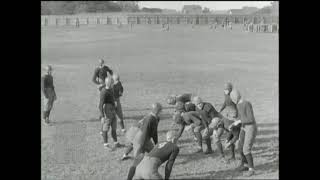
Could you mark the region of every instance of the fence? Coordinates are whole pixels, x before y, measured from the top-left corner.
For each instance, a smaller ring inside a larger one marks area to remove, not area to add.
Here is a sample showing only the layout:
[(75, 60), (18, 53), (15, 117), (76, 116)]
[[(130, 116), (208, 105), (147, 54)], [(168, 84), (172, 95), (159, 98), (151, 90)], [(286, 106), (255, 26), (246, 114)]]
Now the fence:
[(117, 15), (110, 15), (90, 16), (86, 17), (82, 16), (77, 17), (76, 15), (68, 16), (41, 16), (41, 26), (76, 26), (78, 27), (82, 25), (100, 25), (139, 24), (190, 24), (203, 25), (212, 24), (216, 23), (221, 24), (225, 22), (231, 22), (235, 24), (241, 24), (248, 23), (259, 24), (263, 22), (265, 24), (278, 24), (278, 16), (274, 16), (266, 15), (262, 16), (242, 15), (223, 15), (205, 14), (197, 15), (175, 14), (128, 14), (124, 15), (121, 14)]

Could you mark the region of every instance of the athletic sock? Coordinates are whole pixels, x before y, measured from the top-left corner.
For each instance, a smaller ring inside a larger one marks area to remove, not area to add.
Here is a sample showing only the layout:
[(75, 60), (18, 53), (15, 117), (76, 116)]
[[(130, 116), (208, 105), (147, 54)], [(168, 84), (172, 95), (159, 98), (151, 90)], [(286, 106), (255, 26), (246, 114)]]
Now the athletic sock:
[(254, 167), (253, 158), (251, 153), (250, 153), (246, 155), (245, 156), (248, 162), (248, 166), (249, 168), (253, 168)]
[(104, 143), (108, 143), (108, 132), (106, 131), (102, 131), (102, 134)]
[(241, 160), (241, 165), (248, 164), (248, 162), (245, 155), (244, 156), (243, 152), (240, 152)]
[(216, 142), (218, 152), (219, 152), (222, 157), (224, 157), (223, 147), (222, 146), (221, 142), (217, 143)]
[(230, 147), (231, 151), (231, 158), (235, 159), (235, 145), (233, 144), (232, 143)]
[(209, 138), (207, 138), (206, 141), (207, 149), (208, 151), (212, 151), (211, 143), (211, 139)]
[(199, 147), (202, 149), (202, 136), (200, 132), (195, 132), (196, 137), (198, 142)]
[(130, 167), (128, 175), (127, 180), (132, 180), (134, 176), (136, 168), (137, 167), (131, 166), (133, 167)]

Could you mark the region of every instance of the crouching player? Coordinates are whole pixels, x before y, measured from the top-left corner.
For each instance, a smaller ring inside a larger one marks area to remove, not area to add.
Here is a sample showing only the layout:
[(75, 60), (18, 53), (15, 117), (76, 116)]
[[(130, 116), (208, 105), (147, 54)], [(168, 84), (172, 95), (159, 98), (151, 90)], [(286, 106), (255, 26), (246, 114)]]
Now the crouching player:
[(134, 161), (134, 162), (129, 171), (128, 178), (126, 179), (131, 180), (135, 175), (135, 179), (163, 179), (161, 175), (159, 174), (158, 169), (160, 165), (167, 161), (165, 168), (165, 180), (169, 179), (172, 169), (174, 163), (176, 158), (179, 153), (179, 147), (176, 145), (177, 139), (174, 131), (169, 131), (166, 135), (166, 141), (158, 144), (154, 147), (150, 153), (146, 154), (140, 154)]
[[(213, 118), (218, 117), (218, 118), (222, 118), (222, 115), (214, 108), (212, 104), (207, 102), (203, 102), (201, 98), (199, 97), (194, 97), (193, 101), (196, 106), (196, 110), (200, 115), (200, 117), (202, 121), (202, 126), (198, 128), (195, 128), (195, 132), (204, 130), (203, 135), (204, 133), (204, 138), (206, 142), (207, 146), (207, 150), (205, 153), (205, 154), (209, 154), (213, 153), (211, 145), (211, 138), (210, 138), (213, 132), (213, 131), (210, 127), (209, 129), (209, 124), (211, 124)], [(218, 149), (222, 149), (222, 144), (220, 148), (219, 146)]]
[(229, 129), (230, 125), (235, 121), (222, 117), (224, 118), (213, 118), (212, 123), (208, 127), (213, 129), (214, 141), (217, 147), (220, 154), (220, 158), (223, 158), (224, 160), (224, 154), (221, 143), (221, 137), (224, 131), (228, 132), (227, 133), (227, 140), (225, 146), (225, 148), (230, 148), (231, 150), (231, 156), (228, 160), (228, 161), (235, 160), (235, 143), (239, 138), (240, 131), (241, 127), (241, 124), (240, 124)]
[(230, 126), (231, 129), (234, 126), (236, 126), (241, 123), (242, 125), (240, 133), (239, 144), (239, 149), (241, 157), (241, 163), (239, 167), (238, 166), (238, 170), (243, 171), (248, 171), (247, 177), (248, 176), (250, 176), (254, 174), (254, 167), (253, 158), (251, 152), (251, 150), (257, 134), (257, 127), (253, 111), (252, 104), (248, 101), (242, 99), (239, 91), (234, 89), (231, 93), (230, 96), (232, 100), (235, 104), (237, 104), (238, 113), (238, 117), (236, 121), (232, 124)]
[(185, 128), (185, 126), (191, 126), (193, 132), (196, 138), (195, 140), (197, 141), (198, 145), (198, 150), (195, 152), (203, 152), (202, 143), (202, 136), (200, 132), (200, 129), (203, 129), (203, 123), (200, 118), (200, 115), (195, 111), (192, 111), (188, 112), (175, 112), (173, 118), (175, 122), (176, 123), (180, 126), (179, 127), (177, 138), (178, 139), (180, 138)]
[(104, 147), (109, 149), (109, 151), (113, 149), (109, 143), (108, 142), (108, 132), (111, 125), (111, 135), (114, 142), (114, 147), (118, 147), (120, 145), (117, 141), (117, 136), (116, 131), (117, 123), (115, 113), (115, 106), (113, 92), (111, 88), (111, 86), (112, 82), (111, 77), (109, 77), (105, 79), (105, 86), (101, 89), (100, 94), (100, 102), (99, 104), (100, 116), (102, 127), (102, 134), (104, 143)]
[(159, 115), (162, 110), (162, 107), (160, 103), (156, 103), (152, 105), (152, 112), (141, 120), (140, 121), (137, 126), (134, 126), (129, 129), (126, 134), (126, 137), (129, 143), (129, 145), (121, 159), (122, 160), (124, 160), (128, 158), (128, 154), (133, 150), (133, 157), (135, 157), (141, 153), (148, 152), (150, 152), (154, 146), (151, 141), (151, 137), (153, 140), (154, 144), (158, 144), (158, 134), (157, 132), (158, 124), (160, 120)]

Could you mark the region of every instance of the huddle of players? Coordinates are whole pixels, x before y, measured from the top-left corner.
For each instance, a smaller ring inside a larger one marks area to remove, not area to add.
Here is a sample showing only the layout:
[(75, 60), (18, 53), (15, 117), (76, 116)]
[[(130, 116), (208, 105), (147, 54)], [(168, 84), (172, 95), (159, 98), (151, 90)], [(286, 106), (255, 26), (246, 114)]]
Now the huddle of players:
[[(225, 131), (227, 134), (227, 139), (225, 144), (225, 148), (230, 148), (232, 154), (229, 160), (235, 160), (235, 144), (238, 139), (239, 141), (238, 147), (241, 159), (241, 163), (237, 170), (242, 171), (248, 171), (244, 174), (250, 176), (254, 174), (254, 166), (251, 151), (257, 132), (257, 127), (254, 116), (252, 106), (250, 102), (242, 99), (239, 91), (233, 88), (231, 83), (227, 83), (224, 90), (225, 100), (219, 112), (214, 107), (210, 102), (203, 102), (201, 98), (196, 96), (191, 101), (192, 95), (190, 94), (186, 94), (168, 97), (167, 103), (171, 105), (175, 105), (175, 111), (173, 117), (174, 121), (180, 126), (177, 138), (179, 138), (183, 132), (186, 126), (190, 126), (198, 144), (198, 148), (197, 153), (203, 152), (206, 154), (214, 153), (211, 146), (211, 136), (214, 136), (214, 142), (217, 148), (220, 158), (224, 159), (224, 153), (221, 138)], [(202, 142), (203, 138), (207, 146), (206, 151), (203, 151)]]

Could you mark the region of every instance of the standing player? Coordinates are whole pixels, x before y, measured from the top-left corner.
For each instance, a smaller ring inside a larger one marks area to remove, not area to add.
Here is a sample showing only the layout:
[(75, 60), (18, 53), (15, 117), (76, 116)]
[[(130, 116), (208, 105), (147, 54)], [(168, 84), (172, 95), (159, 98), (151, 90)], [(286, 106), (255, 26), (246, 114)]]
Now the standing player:
[(224, 93), (225, 99), (223, 104), (219, 112), (220, 113), (222, 113), (224, 111), (223, 115), (229, 119), (235, 119), (233, 118), (237, 117), (237, 111), (236, 104), (232, 102), (231, 97), (230, 99), (230, 94), (233, 88), (232, 84), (229, 82), (225, 84)]
[(111, 89), (112, 81), (111, 77), (109, 77), (105, 79), (105, 86), (101, 89), (100, 94), (100, 102), (99, 104), (100, 116), (102, 127), (102, 134), (104, 143), (104, 147), (109, 149), (110, 150), (112, 149), (111, 145), (108, 142), (108, 132), (111, 125), (111, 135), (114, 142), (114, 147), (119, 147), (119, 142), (118, 144), (117, 139), (116, 128), (117, 124), (115, 112), (115, 102), (112, 87)]
[(122, 160), (126, 160), (124, 159), (128, 158), (128, 154), (133, 150), (133, 156), (135, 157), (141, 153), (145, 152), (149, 152), (152, 150), (153, 146), (151, 139), (152, 137), (154, 144), (158, 144), (158, 131), (157, 133), (158, 124), (160, 120), (159, 115), (162, 110), (162, 107), (160, 103), (154, 103), (152, 106), (152, 110), (150, 114), (145, 117), (139, 122), (138, 127), (134, 126), (130, 128), (126, 134), (126, 137), (129, 142), (130, 143), (121, 159)]
[(237, 106), (239, 115), (238, 116), (237, 121), (230, 125), (230, 129), (234, 126), (236, 126), (241, 123), (242, 127), (240, 132), (239, 149), (241, 157), (241, 163), (239, 167), (238, 166), (238, 170), (243, 171), (248, 171), (247, 176), (250, 176), (254, 174), (254, 167), (253, 158), (251, 152), (251, 150), (257, 134), (257, 127), (253, 111), (252, 104), (248, 101), (242, 99), (239, 91), (234, 89), (231, 93), (230, 96), (232, 100)]
[(110, 77), (113, 73), (113, 71), (107, 66), (103, 64), (105, 63), (103, 59), (100, 59), (99, 62), (99, 66), (95, 68), (92, 80), (94, 84), (96, 84), (97, 85), (99, 90), (101, 90), (104, 85), (105, 80), (108, 76)]
[(45, 123), (48, 124), (50, 123), (49, 117), (53, 106), (54, 101), (57, 99), (56, 94), (53, 83), (52, 68), (49, 64), (46, 68), (46, 74), (42, 77), (41, 82), (42, 87), (42, 91), (44, 95), (44, 105), (43, 118)]
[(176, 158), (179, 153), (179, 147), (176, 145), (177, 139), (174, 131), (169, 131), (166, 135), (166, 141), (158, 144), (154, 147), (150, 153), (146, 154), (140, 154), (135, 160), (129, 171), (128, 178), (126, 179), (131, 180), (133, 180), (132, 179), (134, 175), (136, 179), (163, 179), (162, 176), (159, 174), (158, 169), (160, 165), (167, 161), (165, 168), (165, 177), (164, 179), (169, 179), (172, 169), (174, 163)]
[(123, 87), (118, 74), (113, 74), (113, 79), (114, 83), (113, 86), (115, 102), (116, 112), (117, 118), (120, 122), (120, 125), (122, 133), (125, 133), (125, 130), (123, 118), (122, 105), (121, 107), (120, 97), (122, 96), (123, 92)]

